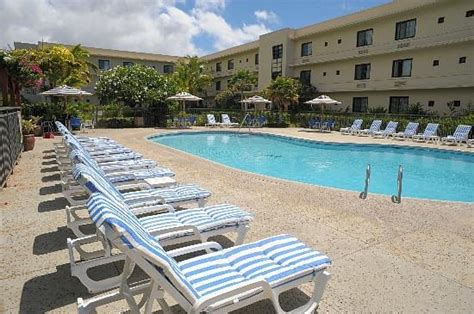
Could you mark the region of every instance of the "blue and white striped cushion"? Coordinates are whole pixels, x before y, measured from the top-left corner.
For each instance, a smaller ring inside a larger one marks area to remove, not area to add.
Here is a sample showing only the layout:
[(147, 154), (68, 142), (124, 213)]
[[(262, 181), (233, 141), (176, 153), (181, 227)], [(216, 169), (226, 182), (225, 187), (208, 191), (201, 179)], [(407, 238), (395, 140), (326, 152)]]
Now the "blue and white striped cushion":
[(165, 273), (167, 279), (179, 289), (188, 300), (195, 301), (201, 297), (217, 291), (237, 285), (256, 278), (260, 278), (265, 280), (274, 287), (278, 286), (288, 281), (290, 277), (294, 280), (328, 267), (331, 263), (330, 259), (321, 253), (313, 250), (294, 237), (286, 235), (282, 235), (269, 238), (197, 257), (178, 263), (167, 254), (156, 239), (149, 234), (134, 215), (97, 192), (91, 196), (87, 204), (90, 216), (97, 226), (107, 225), (117, 232), (121, 234), (120, 238), (124, 244), (133, 249), (162, 269)]
[(404, 135), (407, 136), (413, 136), (416, 132), (418, 128), (419, 123), (411, 122), (409, 122), (404, 132)]
[(210, 192), (192, 184), (187, 184), (183, 185), (179, 185), (172, 187), (153, 189), (138, 191), (134, 192), (122, 193), (124, 201), (129, 205), (133, 207), (143, 206), (149, 203), (147, 201), (143, 202), (141, 199), (149, 197), (159, 197), (164, 199), (165, 203), (175, 203), (179, 202), (197, 200), (209, 197), (211, 194)]
[(198, 293), (203, 296), (231, 287), (256, 278), (263, 279), (274, 287), (284, 283), (286, 278), (299, 274), (303, 276), (315, 271), (328, 267), (331, 263), (330, 259), (323, 254), (310, 248), (296, 238), (288, 235), (281, 235), (234, 247), (181, 262), (178, 265), (184, 275)]
[(209, 197), (212, 194), (208, 191), (191, 184), (185, 185), (180, 185), (168, 188), (150, 189), (125, 193), (121, 193), (110, 181), (93, 168), (82, 164), (76, 164), (73, 168), (73, 178), (82, 185), (86, 187), (90, 193), (100, 192), (109, 197), (124, 201), (128, 205), (134, 208), (155, 204), (150, 198), (163, 198), (165, 203), (173, 203), (193, 201)]
[(120, 240), (131, 249), (135, 249), (144, 257), (149, 260), (164, 271), (167, 279), (176, 287), (177, 287), (190, 302), (195, 302), (199, 295), (182, 273), (175, 260), (168, 255), (166, 253), (157, 240), (147, 232), (135, 216), (115, 202), (99, 193), (94, 193), (88, 200), (87, 205), (90, 216), (98, 228), (103, 225), (107, 225), (121, 235)]
[(370, 135), (372, 133), (380, 130), (380, 125), (381, 127), (382, 121), (380, 120), (374, 120), (371, 125), (368, 132), (369, 132)]
[(247, 223), (253, 220), (253, 215), (233, 205), (227, 204), (219, 204), (200, 208), (188, 209), (170, 213), (165, 213), (157, 215), (147, 216), (139, 218), (139, 220), (144, 227), (149, 231), (178, 227), (185, 225), (193, 225), (197, 227), (199, 231), (204, 232), (228, 226), (235, 226), (242, 223)]
[(459, 125), (456, 129), (452, 137), (453, 138), (454, 138), (457, 140), (465, 140), (467, 139), (471, 129), (471, 126), (467, 125)]

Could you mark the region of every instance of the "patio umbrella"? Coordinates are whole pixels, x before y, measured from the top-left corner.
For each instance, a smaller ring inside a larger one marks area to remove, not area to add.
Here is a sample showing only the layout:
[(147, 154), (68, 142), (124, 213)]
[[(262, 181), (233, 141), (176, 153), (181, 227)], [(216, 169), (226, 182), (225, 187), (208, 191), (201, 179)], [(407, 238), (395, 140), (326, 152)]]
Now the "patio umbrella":
[(66, 85), (62, 85), (62, 86), (57, 87), (44, 92), (40, 93), (41, 95), (50, 96), (60, 97), (64, 97), (65, 101), (65, 105), (67, 105), (67, 103), (68, 97), (75, 96), (88, 96), (92, 95), (92, 93), (79, 89), (71, 87)]
[[(245, 110), (247, 110), (247, 105), (250, 104), (271, 104), (272, 102), (260, 96), (256, 95), (249, 98), (239, 101), (244, 104), (245, 104)], [(256, 106), (255, 109), (256, 111)]]
[(322, 124), (323, 113), (324, 115), (324, 109), (325, 105), (329, 105), (340, 104), (342, 103), (338, 101), (333, 99), (328, 96), (324, 95), (321, 95), (304, 103), (306, 104), (310, 104), (311, 106), (315, 104), (321, 106), (321, 113), (320, 118)]
[(182, 109), (183, 115), (185, 112), (185, 105), (186, 101), (193, 101), (197, 102), (203, 99), (186, 92), (181, 92), (173, 96), (167, 98), (166, 100), (173, 100), (182, 101)]
[(92, 95), (92, 93), (75, 88), (66, 85), (62, 85), (62, 86), (57, 87), (41, 93), (41, 95), (52, 96), (62, 97), (75, 96), (88, 96)]

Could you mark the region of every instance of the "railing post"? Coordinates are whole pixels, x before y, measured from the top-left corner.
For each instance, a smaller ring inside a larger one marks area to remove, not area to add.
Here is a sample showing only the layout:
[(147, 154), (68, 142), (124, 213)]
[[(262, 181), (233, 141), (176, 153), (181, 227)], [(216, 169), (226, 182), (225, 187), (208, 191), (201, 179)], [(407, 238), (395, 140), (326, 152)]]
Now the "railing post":
[(369, 184), (370, 182), (371, 172), (371, 168), (370, 164), (368, 164), (366, 169), (366, 173), (365, 184), (364, 191), (360, 193), (359, 197), (362, 199), (366, 199), (367, 197)]
[(401, 203), (402, 186), (403, 176), (403, 168), (401, 164), (399, 167), (397, 181), (397, 195), (392, 195), (391, 200), (395, 203)]

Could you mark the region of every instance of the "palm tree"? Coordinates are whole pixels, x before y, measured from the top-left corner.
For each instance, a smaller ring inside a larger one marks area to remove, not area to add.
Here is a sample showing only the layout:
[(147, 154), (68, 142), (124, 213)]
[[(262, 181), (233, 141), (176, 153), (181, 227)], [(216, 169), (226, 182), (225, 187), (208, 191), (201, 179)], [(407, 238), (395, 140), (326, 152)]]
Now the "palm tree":
[(77, 87), (90, 83), (92, 76), (91, 70), (95, 72), (97, 71), (97, 67), (94, 63), (89, 62), (90, 54), (87, 50), (81, 47), (81, 45), (76, 45), (70, 49), (73, 59), (69, 69), (69, 75), (60, 83), (64, 84)]
[(278, 106), (279, 110), (288, 110), (288, 106), (297, 102), (299, 97), (300, 86), (300, 82), (298, 80), (288, 77), (277, 77), (266, 89), (264, 93), (266, 97), (270, 99), (275, 104)]
[(179, 91), (188, 92), (192, 94), (203, 93), (209, 87), (210, 87), (213, 80), (213, 77), (210, 71), (208, 70), (207, 63), (196, 56), (188, 56), (178, 61), (175, 72), (173, 76)]
[(251, 91), (256, 84), (257, 84), (257, 80), (258, 80), (255, 74), (250, 71), (245, 69), (242, 69), (238, 71), (231, 77), (229, 84), (229, 88), (234, 91), (239, 93), (240, 94), (240, 98), (242, 101), (244, 97), (243, 95), (244, 91)]

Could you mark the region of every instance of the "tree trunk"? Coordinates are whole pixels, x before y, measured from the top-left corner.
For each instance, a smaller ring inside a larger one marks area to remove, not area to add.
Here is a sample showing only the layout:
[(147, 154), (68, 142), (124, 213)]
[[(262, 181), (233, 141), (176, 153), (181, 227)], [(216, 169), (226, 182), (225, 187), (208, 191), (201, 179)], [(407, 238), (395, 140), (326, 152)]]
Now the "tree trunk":
[(2, 68), (0, 70), (0, 88), (2, 95), (2, 102), (3, 106), (9, 106), (9, 98), (8, 77), (8, 73), (6, 69)]
[(20, 91), (21, 89), (18, 83), (19, 82), (13, 81), (13, 85), (14, 99), (15, 106), (21, 107), (21, 102)]

